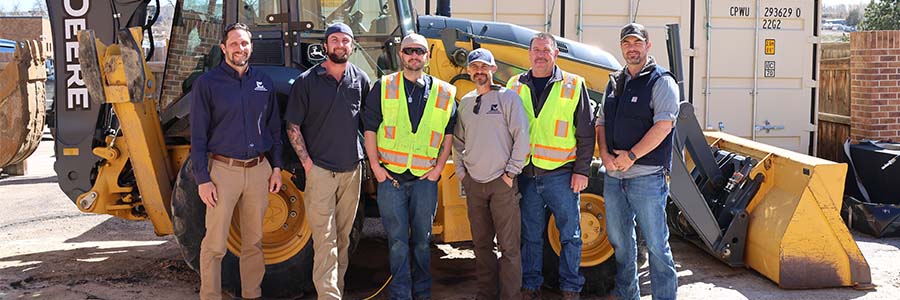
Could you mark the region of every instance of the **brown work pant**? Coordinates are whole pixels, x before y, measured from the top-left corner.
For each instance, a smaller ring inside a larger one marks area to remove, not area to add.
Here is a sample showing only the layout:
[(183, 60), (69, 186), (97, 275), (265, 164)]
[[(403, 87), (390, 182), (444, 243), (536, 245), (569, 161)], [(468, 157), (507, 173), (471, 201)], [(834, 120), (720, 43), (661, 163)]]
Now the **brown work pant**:
[[(508, 186), (500, 177), (487, 183), (479, 183), (466, 176), (462, 181), (465, 191), (475, 256), (478, 293), (476, 299), (482, 300), (491, 299), (521, 299), (520, 291), (522, 278), (520, 249), (521, 229), (521, 220), (519, 202), (518, 183), (513, 179), (513, 187)], [(494, 252), (495, 245), (501, 255), (499, 259)]]
[(349, 172), (333, 172), (314, 165), (307, 175), (304, 203), (308, 223), (311, 229), (314, 248), (313, 280), (319, 299), (342, 299), (344, 283), (344, 276), (349, 264), (348, 248), (350, 242), (349, 238), (356, 215), (359, 201), (360, 177), (360, 168)]
[(264, 160), (256, 166), (248, 168), (231, 166), (226, 163), (210, 159), (210, 177), (215, 186), (218, 199), (214, 208), (206, 208), (206, 234), (201, 244), (200, 261), (201, 284), (200, 299), (221, 299), (221, 265), (226, 249), (226, 244), (235, 207), (238, 211), (241, 238), (240, 271), (242, 298), (256, 298), (261, 296), (261, 284), (265, 271), (265, 266), (261, 243), (263, 233), (262, 224), (268, 204), (268, 180), (272, 173), (272, 169), (268, 161)]

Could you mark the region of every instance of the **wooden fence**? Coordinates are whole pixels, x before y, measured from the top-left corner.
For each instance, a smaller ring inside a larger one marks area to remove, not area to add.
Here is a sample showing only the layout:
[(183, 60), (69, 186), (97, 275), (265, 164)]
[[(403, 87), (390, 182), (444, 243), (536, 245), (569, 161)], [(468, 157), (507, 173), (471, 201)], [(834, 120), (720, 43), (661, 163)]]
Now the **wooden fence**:
[(850, 135), (850, 43), (822, 43), (818, 91), (819, 95), (818, 110), (819, 124), (818, 122), (817, 156), (826, 159), (839, 162), (844, 162), (842, 145)]

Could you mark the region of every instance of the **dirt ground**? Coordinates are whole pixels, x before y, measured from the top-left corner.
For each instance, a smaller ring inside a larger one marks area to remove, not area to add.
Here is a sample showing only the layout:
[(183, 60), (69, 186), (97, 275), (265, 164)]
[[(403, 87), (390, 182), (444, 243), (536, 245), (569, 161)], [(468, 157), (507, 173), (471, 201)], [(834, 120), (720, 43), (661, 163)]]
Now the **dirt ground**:
[[(199, 286), (199, 276), (183, 262), (173, 237), (154, 236), (150, 223), (125, 221), (107, 216), (82, 214), (59, 189), (53, 169), (52, 142), (45, 140), (28, 162), (29, 175), (0, 179), (0, 299), (196, 299)], [(854, 232), (854, 237), (869, 263), (876, 290), (861, 291), (845, 288), (810, 290), (781, 290), (772, 282), (752, 270), (729, 268), (692, 245), (677, 238), (671, 240), (679, 277), (679, 299), (899, 299), (900, 289), (900, 239), (876, 239)], [(432, 248), (433, 295), (435, 299), (474, 299), (475, 290), (473, 254), (469, 243), (435, 244)], [(368, 219), (364, 236), (348, 271), (346, 291), (349, 299), (362, 299), (376, 291), (388, 276), (387, 247), (378, 219)], [(641, 270), (642, 299), (650, 299), (648, 273), (645, 265)], [(545, 299), (559, 299), (558, 293), (545, 289)], [(306, 295), (303, 299), (314, 299), (314, 295)]]

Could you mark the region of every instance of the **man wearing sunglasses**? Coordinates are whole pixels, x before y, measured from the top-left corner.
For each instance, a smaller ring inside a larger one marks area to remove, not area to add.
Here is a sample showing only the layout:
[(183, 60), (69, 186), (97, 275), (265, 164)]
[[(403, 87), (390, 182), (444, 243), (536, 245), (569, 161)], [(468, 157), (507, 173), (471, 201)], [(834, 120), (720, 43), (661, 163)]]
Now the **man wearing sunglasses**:
[(377, 191), (378, 205), (384, 227), (388, 237), (390, 269), (393, 277), (389, 288), (391, 299), (431, 299), (430, 252), (431, 232), (437, 204), (437, 182), (451, 153), (452, 133), (456, 122), (455, 109), (455, 86), (423, 73), (429, 54), (427, 41), (422, 35), (412, 33), (402, 40), (399, 54), (403, 71), (383, 76), (374, 86), (366, 100), (363, 121), (365, 132), (365, 149), (378, 185)]
[[(519, 207), (518, 185), (513, 179), (521, 172), (530, 149), (529, 144), (528, 119), (519, 96), (513, 91), (499, 85), (494, 85), (492, 78), (497, 69), (492, 53), (482, 47), (471, 52), (468, 57), (467, 71), (476, 88), (461, 99), (453, 144), (456, 155), (456, 174), (465, 189), (468, 214), (476, 258), (476, 272), (478, 291), (476, 299), (521, 299), (521, 258), (520, 253), (521, 217)], [(501, 254), (499, 260), (494, 251), (495, 246)]]
[(540, 299), (540, 289), (542, 282), (543, 233), (546, 225), (545, 208), (553, 214), (559, 234), (561, 249), (559, 255), (559, 287), (565, 299), (578, 299), (585, 279), (579, 272), (582, 246), (580, 226), (580, 192), (587, 187), (595, 139), (592, 110), (583, 77), (562, 70), (555, 64), (560, 51), (553, 35), (546, 33), (538, 33), (531, 40), (529, 52), (531, 69), (510, 79), (506, 87), (517, 92), (522, 100), (529, 119), (531, 151), (519, 183), (523, 197), (520, 202), (522, 218), (523, 299)]

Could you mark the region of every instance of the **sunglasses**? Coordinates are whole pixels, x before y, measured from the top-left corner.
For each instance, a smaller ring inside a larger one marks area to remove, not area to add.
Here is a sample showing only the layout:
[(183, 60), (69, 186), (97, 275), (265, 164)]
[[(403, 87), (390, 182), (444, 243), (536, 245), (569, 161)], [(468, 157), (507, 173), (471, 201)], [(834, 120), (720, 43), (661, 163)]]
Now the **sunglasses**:
[(414, 55), (412, 54), (421, 55), (425, 55), (427, 52), (427, 50), (422, 48), (414, 47), (410, 47), (408, 48), (404, 48), (400, 51), (407, 55)]
[(475, 101), (475, 105), (473, 108), (473, 113), (477, 115), (478, 113), (479, 115), (481, 104), (481, 100), (482, 96), (480, 95), (476, 97)]

